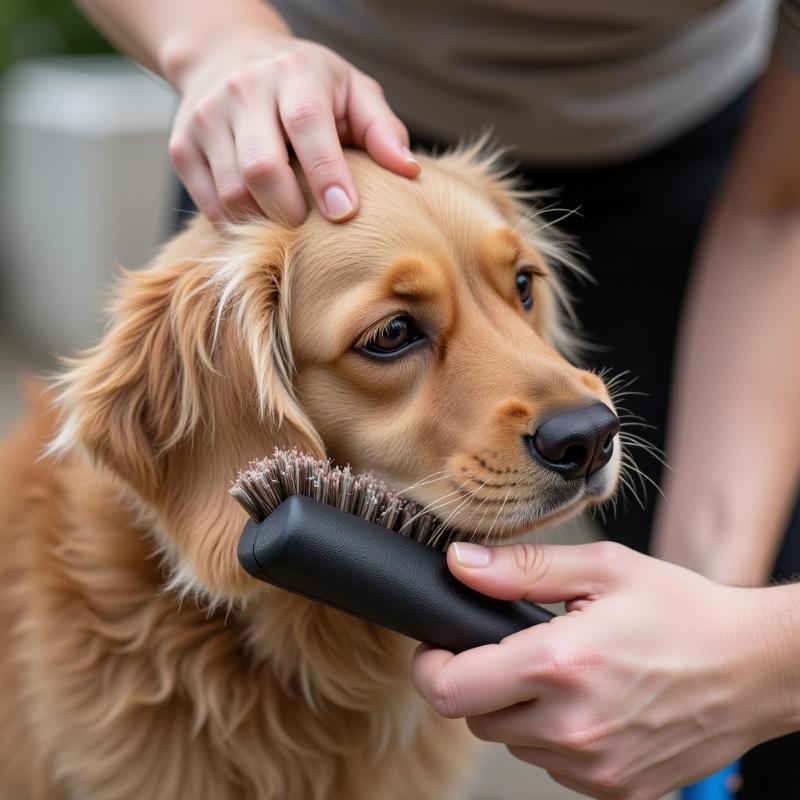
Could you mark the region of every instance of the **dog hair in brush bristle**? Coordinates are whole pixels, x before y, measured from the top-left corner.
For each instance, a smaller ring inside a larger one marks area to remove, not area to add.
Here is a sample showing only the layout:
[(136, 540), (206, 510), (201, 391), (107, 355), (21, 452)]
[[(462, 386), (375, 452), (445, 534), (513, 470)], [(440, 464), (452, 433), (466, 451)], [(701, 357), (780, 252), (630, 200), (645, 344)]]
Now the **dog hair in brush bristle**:
[(416, 503), (391, 490), (382, 482), (370, 474), (353, 474), (349, 466), (343, 467), (333, 466), (330, 461), (316, 459), (295, 449), (287, 451), (276, 448), (272, 456), (251, 463), (247, 469), (241, 472), (229, 492), (243, 507), (255, 522), (260, 523), (289, 495), (304, 495), (365, 519), (380, 526), (431, 546), (445, 547), (450, 537), (441, 536), (442, 526), (438, 518), (428, 513)]

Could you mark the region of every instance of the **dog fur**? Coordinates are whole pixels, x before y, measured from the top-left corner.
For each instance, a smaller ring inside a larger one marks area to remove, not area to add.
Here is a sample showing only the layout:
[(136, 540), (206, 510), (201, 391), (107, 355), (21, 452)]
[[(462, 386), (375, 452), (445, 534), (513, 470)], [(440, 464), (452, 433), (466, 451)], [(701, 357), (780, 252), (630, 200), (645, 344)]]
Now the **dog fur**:
[[(560, 251), (492, 163), (474, 148), (422, 160), (423, 174), (414, 182), (389, 174), (360, 153), (347, 153), (363, 197), (356, 219), (337, 227), (314, 213), (297, 230), (256, 219), (217, 233), (202, 217), (167, 245), (147, 270), (125, 274), (115, 291), (110, 329), (98, 345), (73, 360), (55, 388), (30, 390), (29, 413), (0, 448), (0, 622), (5, 640), (0, 651), (0, 797), (18, 800), (324, 799), (419, 800), (457, 796), (471, 757), (464, 723), (438, 717), (413, 691), (408, 673), (413, 642), (352, 617), (258, 583), (238, 568), (235, 549), (245, 516), (226, 490), (239, 469), (278, 446), (292, 446), (370, 471), (433, 509), (464, 533), (495, 541), (556, 517), (605, 499), (614, 490), (620, 459), (615, 454), (600, 490), (565, 501), (553, 499), (557, 481), (526, 456), (519, 439), (549, 410), (610, 398), (600, 378), (569, 363), (563, 355), (569, 344), (554, 266)], [(429, 341), (405, 357), (381, 364), (356, 349), (398, 311), (422, 319)], [(522, 260), (534, 273), (534, 308), (525, 312), (515, 294), (514, 271)]]

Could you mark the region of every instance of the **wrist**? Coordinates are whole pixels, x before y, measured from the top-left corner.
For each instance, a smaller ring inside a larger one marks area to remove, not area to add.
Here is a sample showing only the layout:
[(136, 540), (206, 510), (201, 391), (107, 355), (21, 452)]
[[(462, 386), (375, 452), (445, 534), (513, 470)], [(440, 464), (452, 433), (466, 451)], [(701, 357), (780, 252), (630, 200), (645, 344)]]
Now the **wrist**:
[(206, 25), (176, 31), (162, 42), (157, 55), (157, 63), (160, 74), (181, 94), (191, 79), (206, 63), (218, 59), (221, 53), (232, 51), (238, 54), (256, 44), (263, 47), (264, 43), (273, 40), (277, 42), (291, 38), (292, 34), (290, 28), (280, 15), (264, 3), (258, 10), (232, 20), (219, 21), (209, 20)]
[(779, 707), (776, 717), (778, 735), (800, 730), (800, 584), (795, 584), (771, 587), (759, 591), (763, 608), (763, 617), (766, 621), (767, 629), (766, 637), (771, 644), (774, 683), (777, 687), (776, 697)]
[(742, 714), (750, 726), (754, 744), (792, 732), (800, 731), (800, 584), (754, 589), (722, 587), (733, 597), (732, 610), (740, 620), (734, 631), (739, 641), (730, 643), (735, 656), (731, 674), (739, 677), (740, 692), (735, 703), (742, 707)]

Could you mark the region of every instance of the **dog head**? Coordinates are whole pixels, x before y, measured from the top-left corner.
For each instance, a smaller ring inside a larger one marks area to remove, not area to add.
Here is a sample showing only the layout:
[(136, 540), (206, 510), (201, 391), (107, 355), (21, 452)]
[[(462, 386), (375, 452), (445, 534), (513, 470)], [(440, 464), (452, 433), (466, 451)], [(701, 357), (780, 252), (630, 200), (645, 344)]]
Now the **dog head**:
[(362, 196), (360, 214), (344, 225), (330, 224), (314, 211), (297, 230), (259, 219), (218, 234), (201, 218), (168, 245), (148, 270), (126, 274), (116, 293), (112, 328), (97, 346), (73, 361), (62, 383), (67, 418), (56, 448), (82, 447), (151, 512), (178, 584), (230, 602), (261, 590), (236, 564), (236, 546), (244, 518), (226, 491), (237, 470), (276, 447), (294, 446), (374, 474), (464, 532), (492, 542), (605, 500), (616, 488), (620, 462), (618, 425), (606, 387), (597, 375), (577, 368), (565, 356), (571, 343), (563, 321), (563, 296), (555, 270), (560, 251), (506, 180), (474, 149), (422, 160), (422, 175), (412, 182), (383, 170), (362, 153), (347, 154)]

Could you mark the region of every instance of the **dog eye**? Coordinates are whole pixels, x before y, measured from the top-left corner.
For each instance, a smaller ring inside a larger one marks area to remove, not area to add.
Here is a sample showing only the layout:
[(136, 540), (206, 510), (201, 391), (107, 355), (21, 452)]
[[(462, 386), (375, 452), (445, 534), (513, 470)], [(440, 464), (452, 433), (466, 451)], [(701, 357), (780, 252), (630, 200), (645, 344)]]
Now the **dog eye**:
[(416, 342), (423, 340), (423, 336), (417, 328), (412, 318), (406, 315), (402, 315), (391, 319), (375, 334), (368, 341), (356, 348), (366, 354), (376, 356), (393, 356), (405, 351)]
[(533, 305), (533, 274), (530, 272), (520, 272), (516, 278), (516, 285), (518, 294), (523, 307), (526, 311), (531, 309)]

